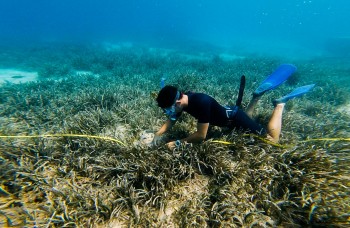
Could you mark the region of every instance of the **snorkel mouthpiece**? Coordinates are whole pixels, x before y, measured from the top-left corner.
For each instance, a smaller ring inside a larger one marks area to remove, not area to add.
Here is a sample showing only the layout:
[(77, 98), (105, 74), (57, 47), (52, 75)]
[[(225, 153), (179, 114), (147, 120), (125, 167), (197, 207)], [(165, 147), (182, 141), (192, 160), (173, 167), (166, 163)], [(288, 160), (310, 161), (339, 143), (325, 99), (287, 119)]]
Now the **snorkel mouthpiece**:
[(165, 114), (170, 118), (170, 120), (174, 121), (176, 120), (176, 116), (175, 105), (174, 105), (169, 108), (164, 109)]

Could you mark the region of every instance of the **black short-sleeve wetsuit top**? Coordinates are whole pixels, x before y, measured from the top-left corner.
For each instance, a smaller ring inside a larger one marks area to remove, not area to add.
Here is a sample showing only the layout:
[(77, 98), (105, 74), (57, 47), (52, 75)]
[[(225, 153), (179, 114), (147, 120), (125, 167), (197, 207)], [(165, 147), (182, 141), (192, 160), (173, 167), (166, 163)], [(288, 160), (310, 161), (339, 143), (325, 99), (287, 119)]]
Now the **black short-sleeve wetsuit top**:
[[(188, 93), (184, 93), (188, 96), (188, 106), (182, 110), (191, 115), (198, 120), (198, 123), (208, 123), (215, 126), (224, 127), (234, 128), (236, 127), (245, 129), (250, 130), (255, 133), (265, 134), (266, 130), (253, 120), (246, 115), (243, 111), (238, 109), (234, 116), (228, 117), (226, 112), (229, 108), (225, 107), (221, 105), (213, 98), (207, 94), (187, 92)], [(178, 116), (182, 115), (180, 113)]]
[(223, 127), (227, 125), (228, 119), (226, 115), (226, 108), (220, 105), (215, 99), (210, 96), (206, 94), (200, 93), (192, 93), (190, 92), (185, 94), (188, 95), (188, 105), (186, 108), (182, 109), (197, 119), (199, 123), (208, 123), (212, 125)]

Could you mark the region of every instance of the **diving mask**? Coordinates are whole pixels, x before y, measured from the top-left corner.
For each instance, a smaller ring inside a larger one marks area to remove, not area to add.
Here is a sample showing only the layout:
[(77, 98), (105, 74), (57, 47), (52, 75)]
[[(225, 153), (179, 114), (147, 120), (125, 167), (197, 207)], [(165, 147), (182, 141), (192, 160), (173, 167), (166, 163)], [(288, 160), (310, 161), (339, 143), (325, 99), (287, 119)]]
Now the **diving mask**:
[(180, 92), (178, 91), (172, 106), (168, 107), (169, 108), (164, 108), (163, 110), (166, 115), (169, 116), (170, 120), (175, 121), (176, 119), (176, 102), (180, 97)]

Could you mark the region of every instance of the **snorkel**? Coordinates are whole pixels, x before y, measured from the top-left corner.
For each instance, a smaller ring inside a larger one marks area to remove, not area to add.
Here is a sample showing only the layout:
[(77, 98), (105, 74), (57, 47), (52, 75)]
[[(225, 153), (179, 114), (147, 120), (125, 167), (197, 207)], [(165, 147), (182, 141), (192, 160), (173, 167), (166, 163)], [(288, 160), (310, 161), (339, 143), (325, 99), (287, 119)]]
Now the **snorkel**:
[(162, 77), (160, 83), (160, 87), (161, 89), (165, 86), (165, 82), (166, 78), (164, 77)]

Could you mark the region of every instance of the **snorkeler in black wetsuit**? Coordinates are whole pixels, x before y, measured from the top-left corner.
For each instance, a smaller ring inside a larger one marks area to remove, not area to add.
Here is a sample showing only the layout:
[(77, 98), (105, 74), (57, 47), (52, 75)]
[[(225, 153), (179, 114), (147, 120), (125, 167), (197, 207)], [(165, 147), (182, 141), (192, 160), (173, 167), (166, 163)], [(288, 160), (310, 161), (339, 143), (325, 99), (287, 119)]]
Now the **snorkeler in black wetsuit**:
[(206, 137), (209, 125), (232, 128), (241, 128), (257, 134), (266, 135), (267, 139), (273, 142), (278, 142), (280, 136), (282, 124), (282, 115), (284, 108), (286, 102), (291, 99), (302, 95), (306, 93), (315, 86), (313, 84), (300, 87), (283, 97), (273, 101), (274, 108), (270, 120), (266, 129), (262, 127), (251, 118), (253, 113), (254, 108), (260, 98), (265, 92), (275, 88), (282, 83), (296, 70), (295, 66), (288, 64), (283, 64), (272, 74), (254, 91), (252, 99), (249, 104), (246, 113), (237, 107), (239, 106), (226, 107), (222, 106), (213, 98), (208, 95), (201, 93), (183, 93), (173, 86), (164, 86), (159, 93), (157, 99), (158, 106), (170, 117), (165, 124), (156, 132), (152, 145), (158, 145), (162, 140), (161, 135), (168, 131), (172, 127), (183, 112), (187, 112), (198, 120), (197, 127), (197, 131), (183, 139), (180, 139), (167, 143), (168, 148), (171, 149), (178, 147), (184, 142), (191, 143), (198, 143), (203, 141)]
[[(186, 138), (170, 142), (167, 144), (170, 149), (180, 146), (182, 142), (193, 143), (197, 143), (203, 141), (206, 137), (209, 125), (232, 128), (240, 128), (251, 131), (258, 134), (266, 134), (266, 130), (253, 120), (244, 112), (237, 107), (238, 106), (225, 107), (221, 105), (213, 98), (207, 94), (199, 93), (191, 93), (193, 92), (184, 93), (180, 92), (176, 87), (170, 86), (165, 86), (160, 92), (157, 98), (158, 104), (170, 118), (167, 121), (155, 135), (154, 144), (158, 144), (161, 138), (160, 136), (171, 128), (184, 111), (188, 113), (198, 120), (197, 131)], [(284, 104), (281, 104), (278, 109), (281, 114)]]

